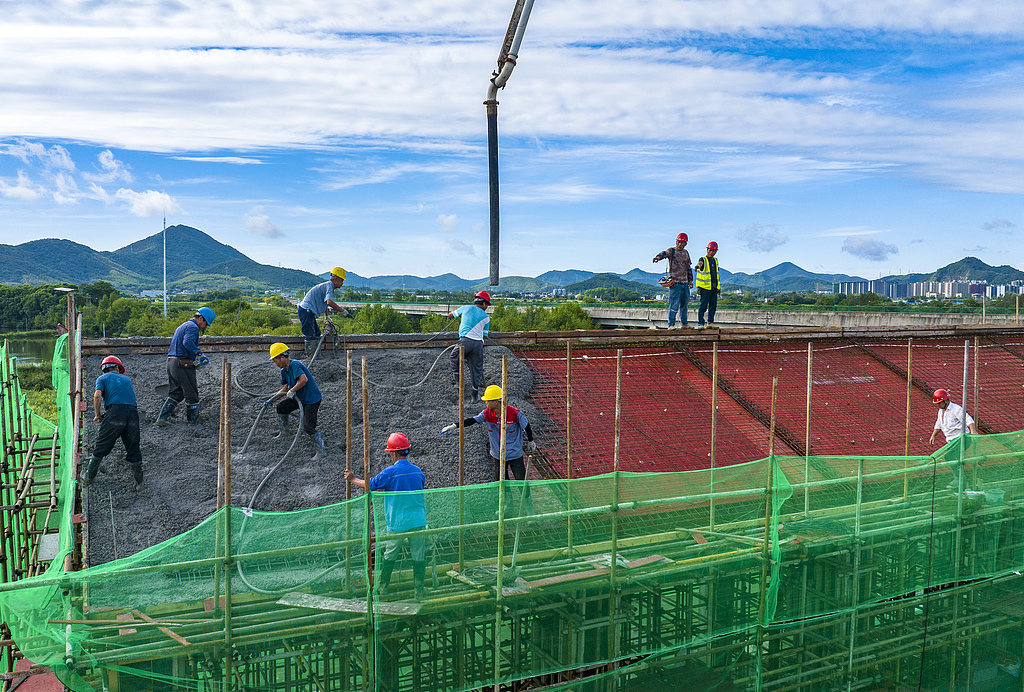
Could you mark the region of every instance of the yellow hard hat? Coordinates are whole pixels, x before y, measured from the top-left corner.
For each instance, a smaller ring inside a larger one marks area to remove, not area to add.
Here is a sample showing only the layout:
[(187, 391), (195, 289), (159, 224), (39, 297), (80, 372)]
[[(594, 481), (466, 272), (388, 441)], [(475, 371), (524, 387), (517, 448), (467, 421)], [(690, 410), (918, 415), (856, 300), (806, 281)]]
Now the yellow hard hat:
[(483, 401), (502, 400), (503, 394), (501, 387), (494, 385), (489, 385), (481, 398)]
[(270, 348), (269, 352), (270, 354), (270, 359), (272, 360), (283, 354), (288, 352), (289, 348), (286, 344), (278, 342), (273, 344)]
[(345, 280), (347, 276), (346, 270), (340, 267), (336, 267), (331, 270), (331, 274), (343, 280)]

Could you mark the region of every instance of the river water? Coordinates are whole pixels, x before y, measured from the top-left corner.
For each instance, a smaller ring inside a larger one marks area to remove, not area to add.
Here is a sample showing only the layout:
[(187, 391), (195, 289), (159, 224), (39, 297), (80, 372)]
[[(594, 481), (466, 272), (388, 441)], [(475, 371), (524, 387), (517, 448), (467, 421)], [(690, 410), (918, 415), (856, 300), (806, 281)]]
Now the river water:
[(11, 353), (18, 358), (19, 367), (32, 366), (38, 366), (42, 362), (52, 360), (57, 337), (48, 335), (42, 336), (15, 334), (8, 335), (0, 333), (0, 343), (6, 340)]

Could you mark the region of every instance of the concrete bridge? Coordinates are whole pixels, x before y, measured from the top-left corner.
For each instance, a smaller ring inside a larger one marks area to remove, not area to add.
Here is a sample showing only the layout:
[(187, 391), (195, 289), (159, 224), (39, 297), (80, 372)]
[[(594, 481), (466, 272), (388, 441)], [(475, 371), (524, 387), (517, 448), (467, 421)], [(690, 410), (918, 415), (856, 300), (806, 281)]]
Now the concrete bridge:
[[(764, 327), (781, 326), (815, 328), (880, 327), (938, 327), (971, 326), (985, 324), (1008, 326), (1020, 324), (1019, 314), (999, 315), (985, 314), (846, 311), (719, 309), (716, 315), (716, 325), (737, 327)], [(599, 326), (609, 328), (667, 328), (667, 307), (662, 304), (649, 307), (587, 306), (582, 307)], [(388, 303), (396, 310), (408, 315), (446, 314), (457, 306), (407, 303)], [(696, 307), (692, 305), (688, 313), (691, 328), (696, 326)], [(365, 303), (340, 303), (344, 308), (361, 308)]]

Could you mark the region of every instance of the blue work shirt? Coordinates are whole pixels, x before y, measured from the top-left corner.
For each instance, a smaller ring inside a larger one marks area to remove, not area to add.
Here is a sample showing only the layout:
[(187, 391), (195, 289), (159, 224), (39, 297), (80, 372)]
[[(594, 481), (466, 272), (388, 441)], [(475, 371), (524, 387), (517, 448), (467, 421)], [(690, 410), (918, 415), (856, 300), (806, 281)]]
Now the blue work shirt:
[(197, 354), (201, 354), (198, 344), (200, 332), (199, 327), (194, 319), (189, 319), (176, 329), (172, 338), (168, 354), (168, 356), (174, 356), (180, 358), (195, 359)]
[[(523, 457), (523, 438), (525, 429), (529, 423), (525, 413), (511, 406), (507, 406), (506, 435), (506, 459), (515, 459)], [(489, 447), (490, 455), (496, 459), (500, 459), (500, 413), (486, 408), (474, 417), (475, 421), (485, 423), (489, 439)]]
[(403, 458), (383, 470), (369, 481), (368, 489), (372, 491), (384, 491), (397, 493), (385, 495), (384, 499), (385, 517), (388, 531), (394, 533), (420, 528), (427, 525), (424, 495), (421, 491), (425, 488), (425, 476), (420, 468), (411, 463), (408, 458)]
[(334, 293), (335, 289), (331, 280), (329, 280), (311, 288), (300, 302), (299, 306), (313, 313), (318, 317), (324, 313), (328, 306), (326, 302), (329, 299), (333, 300)]
[(95, 390), (101, 392), (104, 408), (108, 408), (113, 405), (121, 405), (138, 406), (131, 380), (125, 375), (115, 372), (107, 372), (99, 376), (96, 381)]
[(296, 391), (295, 398), (304, 405), (314, 404), (321, 401), (322, 397), (321, 393), (310, 372), (304, 364), (297, 360), (291, 358), (288, 368), (281, 368), (281, 385), (287, 384), (289, 388), (294, 387), (300, 376), (304, 374), (307, 380), (304, 386)]
[(476, 305), (465, 305), (460, 307), (451, 314), (461, 318), (459, 333), (459, 337), (466, 337), (483, 342), (485, 336), (489, 334), (489, 324), (490, 318), (486, 311)]

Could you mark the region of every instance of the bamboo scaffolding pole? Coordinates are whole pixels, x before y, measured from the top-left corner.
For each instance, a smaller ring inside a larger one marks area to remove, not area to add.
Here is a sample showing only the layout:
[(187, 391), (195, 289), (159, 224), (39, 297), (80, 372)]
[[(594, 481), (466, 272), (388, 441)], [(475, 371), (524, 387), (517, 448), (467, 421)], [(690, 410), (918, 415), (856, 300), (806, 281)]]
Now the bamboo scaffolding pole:
[[(462, 489), (465, 484), (465, 469), (464, 462), (465, 440), (465, 390), (464, 386), (465, 372), (465, 347), (460, 338), (458, 356), (458, 367), (459, 371), (458, 380), (458, 462), (459, 466), (458, 473), (459, 496), (458, 501), (459, 522), (460, 526), (465, 523), (465, 497)], [(458, 560), (460, 567), (464, 564), (464, 531), (460, 530), (458, 536)]]
[(852, 546), (853, 553), (853, 571), (851, 577), (851, 603), (853, 607), (850, 614), (847, 676), (847, 692), (853, 692), (853, 677), (857, 622), (859, 599), (861, 548), (861, 523), (863, 500), (864, 462), (862, 457), (858, 462), (857, 493), (854, 527), (854, 538)]
[[(715, 488), (716, 456), (717, 430), (717, 421), (718, 407), (717, 403), (718, 381), (718, 368), (719, 364), (718, 353), (718, 340), (712, 343), (713, 361), (712, 367), (711, 416), (710, 468), (710, 492), (714, 496)], [(712, 531), (715, 527), (715, 502), (713, 498), (709, 504), (709, 525)]]
[(769, 433), (768, 465), (768, 476), (765, 488), (765, 510), (764, 535), (761, 562), (761, 571), (759, 589), (759, 612), (757, 626), (757, 687), (761, 690), (763, 671), (763, 654), (766, 626), (768, 581), (770, 572), (769, 565), (771, 558), (771, 528), (773, 521), (773, 501), (774, 467), (775, 463), (774, 450), (778, 377), (773, 375), (771, 398), (771, 413)]
[[(806, 400), (805, 441), (805, 459), (804, 482), (809, 484), (810, 480), (811, 432), (812, 397), (813, 379), (813, 343), (808, 342), (807, 349), (807, 367)], [(804, 499), (805, 516), (809, 515), (809, 505), (810, 499), (809, 486), (805, 488)]]
[[(612, 661), (611, 665), (613, 669), (617, 668), (616, 660), (618, 656), (616, 643), (617, 596), (615, 587), (617, 577), (619, 548), (618, 543), (619, 521), (621, 430), (622, 408), (622, 349), (618, 349), (616, 355), (616, 381), (615, 404), (613, 477), (611, 505), (611, 559), (609, 573), (608, 658)], [(612, 681), (617, 681), (617, 675)]]
[(499, 461), (498, 496), (497, 570), (497, 582), (495, 598), (494, 645), (494, 669), (493, 686), (494, 692), (500, 692), (501, 666), (501, 639), (503, 599), (504, 554), (506, 486), (507, 401), (507, 380), (508, 372), (507, 355), (503, 355), (501, 380), (502, 398), (499, 405), (500, 411)]
[(231, 682), (234, 677), (234, 662), (232, 632), (232, 573), (233, 569), (232, 558), (231, 515), (232, 511), (231, 498), (231, 386), (231, 362), (225, 360), (223, 364), (224, 372), (223, 380), (225, 384), (224, 403), (224, 498), (223, 502), (224, 522), (224, 598), (225, 602), (224, 613), (224, 671), (222, 676), (224, 692), (230, 692)]
[[(367, 642), (366, 653), (367, 657), (364, 661), (363, 670), (373, 669), (375, 678), (378, 664), (374, 644), (375, 623), (373, 615), (373, 594), (377, 565), (373, 555), (370, 550), (371, 540), (371, 526), (372, 504), (369, 499), (369, 494), (364, 492), (362, 496), (364, 503), (364, 540), (363, 544), (366, 548), (366, 565), (367, 601), (366, 624)], [(367, 357), (362, 355), (361, 362), (362, 408), (363, 465), (363, 479), (370, 479), (369, 444), (369, 386)], [(364, 691), (370, 683), (364, 676), (363, 685)]]
[[(905, 433), (904, 460), (904, 470), (909, 463), (909, 453), (911, 422), (911, 397), (913, 386), (913, 340), (911, 336), (907, 343), (907, 375), (906, 398)], [(904, 475), (904, 489), (903, 498), (906, 499), (909, 489), (908, 487), (909, 477)]]
[[(345, 471), (351, 470), (353, 435), (353, 411), (352, 388), (353, 383), (352, 368), (352, 349), (346, 349), (346, 407), (345, 430)], [(352, 574), (351, 567), (352, 553), (351, 548), (345, 547), (345, 591), (349, 591), (352, 587)], [(345, 539), (352, 539), (352, 512), (351, 503), (346, 503), (345, 510)], [(346, 480), (345, 487), (345, 501), (352, 500), (352, 484)]]
[[(968, 429), (966, 421), (968, 404), (967, 399), (970, 349), (969, 340), (964, 340), (962, 394), (961, 433), (959, 439), (959, 457), (957, 498), (954, 549), (954, 582), (959, 581), (961, 569), (962, 551), (963, 504), (967, 470), (965, 462), (966, 448), (968, 441)], [(953, 605), (952, 626), (949, 631), (953, 640), (950, 646), (950, 667), (949, 688), (950, 692), (955, 692), (956, 655), (955, 644), (959, 604), (959, 600), (954, 594)]]
[[(973, 393), (973, 405), (974, 413), (973, 417), (975, 421), (979, 421), (979, 338), (975, 335), (973, 347), (973, 358), (974, 362), (973, 369), (973, 378), (974, 382)], [(978, 475), (978, 464), (972, 464), (972, 488), (977, 488)], [(966, 403), (964, 407), (966, 411)]]
[[(572, 342), (567, 340), (566, 345), (566, 478), (567, 482), (566, 487), (566, 509), (571, 510), (573, 503), (573, 493), (572, 486), (573, 472), (572, 449), (572, 418), (573, 408), (572, 404), (573, 388), (572, 361)], [(570, 556), (573, 551), (573, 526), (572, 517), (567, 517), (567, 546)]]

